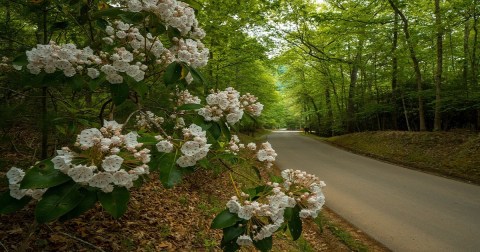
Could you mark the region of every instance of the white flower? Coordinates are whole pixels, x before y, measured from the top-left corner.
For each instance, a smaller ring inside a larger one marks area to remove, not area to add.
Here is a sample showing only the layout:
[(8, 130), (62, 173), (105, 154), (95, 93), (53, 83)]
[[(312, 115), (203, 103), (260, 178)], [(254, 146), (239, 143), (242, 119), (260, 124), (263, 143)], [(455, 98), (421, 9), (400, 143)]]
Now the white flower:
[(16, 184), (22, 181), (23, 177), (25, 176), (25, 172), (19, 168), (13, 167), (6, 173), (6, 175), (9, 181), (9, 184)]
[(90, 179), (90, 180), (88, 183), (90, 186), (100, 188), (100, 189), (105, 188), (111, 184), (114, 180), (113, 175), (107, 172), (101, 172), (96, 174)]
[(245, 235), (240, 235), (237, 239), (236, 243), (240, 246), (252, 246), (253, 244), (253, 242), (251, 238), (249, 237), (251, 236)]
[(87, 68), (87, 74), (90, 78), (94, 79), (98, 77), (100, 73), (97, 69), (93, 68)]
[(256, 150), (256, 144), (252, 142), (247, 144), (247, 148), (251, 150)]
[(96, 128), (89, 128), (91, 129), (86, 129), (81, 132), (79, 136), (78, 134), (77, 140), (80, 145), (81, 148), (90, 148), (100, 141), (103, 136), (101, 132)]
[(167, 140), (163, 140), (159, 142), (156, 145), (158, 151), (161, 152), (169, 153), (172, 152), (173, 148), (173, 144), (171, 143)]
[(82, 183), (88, 182), (93, 176), (93, 169), (87, 166), (83, 165), (78, 165), (68, 170), (67, 175), (71, 177), (75, 182)]
[(51, 160), (54, 165), (54, 169), (60, 170), (61, 171), (65, 173), (70, 169), (72, 159), (68, 156), (60, 156), (60, 155), (55, 157)]
[(112, 172), (116, 171), (120, 169), (124, 159), (119, 156), (115, 155), (111, 155), (106, 157), (105, 157), (102, 162), (102, 167), (105, 171)]
[(10, 184), (9, 186), (10, 192), (10, 196), (18, 200), (19, 200), (25, 196), (27, 191), (26, 189), (20, 189), (20, 185), (18, 184)]
[(126, 187), (127, 189), (133, 186), (133, 180), (135, 176), (132, 175), (122, 169), (123, 170), (116, 171), (113, 175), (114, 180), (113, 181), (114, 184), (120, 186)]
[(193, 157), (189, 156), (181, 156), (176, 162), (179, 166), (184, 168), (187, 167), (194, 166), (196, 164), (196, 160)]

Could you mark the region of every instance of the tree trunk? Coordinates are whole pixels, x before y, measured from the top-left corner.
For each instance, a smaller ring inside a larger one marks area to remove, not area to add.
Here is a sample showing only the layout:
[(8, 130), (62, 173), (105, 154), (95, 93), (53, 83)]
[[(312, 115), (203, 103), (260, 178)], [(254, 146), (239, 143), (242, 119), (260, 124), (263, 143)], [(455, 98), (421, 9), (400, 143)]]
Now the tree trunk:
[[(326, 124), (328, 128), (329, 132), (333, 133), (333, 111), (331, 101), (330, 89), (330, 85), (331, 84), (327, 83), (325, 85), (325, 99), (327, 110), (327, 120), (328, 120)], [(332, 136), (334, 135), (332, 134), (331, 134)]]
[(436, 52), (437, 56), (435, 78), (435, 86), (436, 92), (435, 107), (434, 126), (433, 131), (437, 131), (441, 130), (441, 88), (442, 82), (443, 60), (443, 31), (440, 8), (440, 0), (435, 0), (435, 13), (436, 35)]
[[(477, 12), (477, 10), (474, 6), (473, 22), (473, 26), (474, 34), (472, 49), (471, 65), (472, 79), (472, 85), (476, 88), (478, 84), (477, 71), (478, 64), (477, 66), (477, 57), (476, 53), (478, 40), (478, 22), (479, 16)], [(476, 5), (478, 1), (474, 0), (474, 5)]]
[(467, 15), (465, 22), (464, 30), (463, 45), (464, 60), (463, 61), (463, 69), (462, 73), (463, 81), (463, 86), (468, 98), (469, 91), (468, 93), (468, 89), (469, 87), (468, 84), (468, 74), (469, 44), (470, 29), (469, 24), (469, 18)]
[(422, 77), (418, 59), (417, 58), (413, 43), (411, 40), (408, 24), (409, 26), (408, 21), (403, 13), (395, 4), (392, 0), (388, 0), (391, 6), (394, 10), (400, 17), (403, 23), (403, 29), (405, 37), (410, 54), (411, 59), (412, 59), (417, 87), (418, 95), (418, 99), (419, 121), (419, 131), (426, 131), (425, 115), (422, 94), (423, 89), (422, 84)]
[(359, 43), (355, 57), (352, 64), (352, 69), (350, 75), (350, 81), (348, 97), (347, 108), (347, 131), (349, 132), (353, 132), (355, 127), (356, 120), (355, 119), (355, 93), (356, 85), (358, 78), (359, 65), (361, 62), (362, 50), (363, 44), (363, 40), (360, 40)]
[(394, 11), (394, 26), (393, 30), (392, 53), (392, 79), (391, 83), (392, 93), (392, 100), (393, 108), (392, 119), (393, 129), (397, 130), (398, 128), (397, 115), (397, 95), (398, 89), (397, 91), (398, 83), (398, 59), (397, 55), (398, 39), (398, 13)]

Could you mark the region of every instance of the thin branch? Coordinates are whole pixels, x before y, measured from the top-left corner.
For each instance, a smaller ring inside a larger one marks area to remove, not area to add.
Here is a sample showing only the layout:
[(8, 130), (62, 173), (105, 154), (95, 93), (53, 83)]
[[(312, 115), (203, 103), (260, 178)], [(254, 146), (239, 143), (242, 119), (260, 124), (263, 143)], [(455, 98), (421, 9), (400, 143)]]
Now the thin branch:
[(8, 250), (6, 246), (0, 241), (0, 245), (5, 249), (5, 252), (8, 252)]
[(243, 174), (239, 173), (234, 170), (223, 161), (224, 160), (218, 159), (223, 166), (233, 173), (235, 173), (235, 174), (240, 176), (248, 180), (253, 183), (258, 185), (259, 183), (260, 182), (256, 181), (249, 177)]
[(99, 247), (98, 247), (93, 244), (79, 238), (64, 232), (60, 231), (55, 231), (47, 225), (46, 225), (50, 231), (59, 233), (77, 241), (89, 246), (99, 251), (104, 252), (105, 252), (104, 250)]

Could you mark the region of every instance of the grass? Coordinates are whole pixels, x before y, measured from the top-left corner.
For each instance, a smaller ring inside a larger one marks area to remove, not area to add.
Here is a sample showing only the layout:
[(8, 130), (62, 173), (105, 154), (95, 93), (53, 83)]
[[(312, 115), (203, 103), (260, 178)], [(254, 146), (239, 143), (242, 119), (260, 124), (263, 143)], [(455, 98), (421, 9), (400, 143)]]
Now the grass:
[(438, 174), (443, 176), (460, 179), (471, 183), (480, 184), (480, 145), (480, 135), (467, 132), (412, 132), (387, 131), (383, 132), (364, 132), (345, 135), (330, 138), (325, 141), (350, 150), (394, 163)]
[(360, 241), (354, 238), (349, 232), (338, 225), (335, 224), (323, 216), (322, 212), (314, 221), (322, 232), (324, 231), (324, 227), (331, 231), (334, 236), (335, 236), (351, 250), (353, 251), (360, 252), (367, 252), (369, 251), (368, 246), (367, 246)]

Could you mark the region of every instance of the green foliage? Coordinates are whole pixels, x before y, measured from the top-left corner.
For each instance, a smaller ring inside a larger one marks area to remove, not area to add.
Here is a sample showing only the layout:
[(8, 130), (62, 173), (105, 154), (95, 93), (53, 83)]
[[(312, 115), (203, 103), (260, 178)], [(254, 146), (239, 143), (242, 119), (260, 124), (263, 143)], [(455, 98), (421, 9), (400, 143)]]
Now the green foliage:
[(230, 213), (231, 212), (227, 209), (226, 209), (220, 213), (216, 216), (212, 222), (211, 227), (212, 228), (218, 229), (222, 229), (233, 226), (239, 219), (236, 214)]
[(70, 211), (80, 204), (84, 196), (78, 191), (80, 186), (72, 181), (53, 187), (49, 188), (42, 198), (38, 203), (35, 209), (35, 218), (38, 223), (44, 223), (53, 221), (57, 219)]
[(7, 191), (1, 194), (0, 195), (0, 214), (10, 214), (22, 209), (24, 207), (30, 202), (31, 198), (29, 197), (23, 197), (22, 199), (18, 200), (10, 196), (10, 191)]
[(22, 189), (26, 189), (47, 188), (56, 186), (64, 183), (70, 180), (70, 177), (66, 175), (58, 170), (54, 169), (53, 163), (49, 160), (45, 160), (40, 162), (26, 172), (26, 174), (21, 183), (20, 186)]
[(98, 198), (103, 208), (114, 218), (119, 218), (126, 212), (130, 196), (129, 192), (126, 188), (122, 187), (115, 187), (111, 193), (98, 192)]

